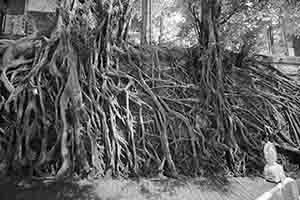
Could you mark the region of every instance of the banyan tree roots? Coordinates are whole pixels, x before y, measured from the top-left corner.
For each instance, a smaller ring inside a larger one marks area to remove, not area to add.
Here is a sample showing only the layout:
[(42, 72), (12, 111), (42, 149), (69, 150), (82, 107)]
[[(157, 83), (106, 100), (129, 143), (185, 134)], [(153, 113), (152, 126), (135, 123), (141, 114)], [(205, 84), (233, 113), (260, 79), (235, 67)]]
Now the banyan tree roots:
[[(0, 116), (0, 164), (2, 172), (24, 172), (32, 176), (61, 178), (74, 173), (83, 174), (103, 175), (106, 171), (111, 171), (113, 175), (154, 175), (160, 173), (177, 178), (178, 174), (195, 175), (234, 173), (239, 176), (263, 167), (262, 142), (263, 137), (272, 137), (276, 144), (296, 151), (300, 143), (299, 96), (300, 85), (271, 66), (259, 63), (253, 59), (243, 60), (242, 65), (238, 65), (226, 56), (210, 59), (217, 51), (213, 49), (206, 50), (173, 49), (161, 48), (154, 46), (137, 46), (115, 39), (111, 33), (116, 27), (111, 26), (110, 21), (117, 19), (113, 12), (107, 12), (96, 20), (97, 28), (89, 29), (78, 22), (76, 16), (69, 14), (69, 18), (59, 17), (56, 29), (48, 37), (35, 35), (16, 40), (0, 40), (2, 59), (1, 67)], [(216, 72), (212, 66), (217, 66), (223, 69), (216, 80)], [(215, 83), (222, 83), (222, 89)]]

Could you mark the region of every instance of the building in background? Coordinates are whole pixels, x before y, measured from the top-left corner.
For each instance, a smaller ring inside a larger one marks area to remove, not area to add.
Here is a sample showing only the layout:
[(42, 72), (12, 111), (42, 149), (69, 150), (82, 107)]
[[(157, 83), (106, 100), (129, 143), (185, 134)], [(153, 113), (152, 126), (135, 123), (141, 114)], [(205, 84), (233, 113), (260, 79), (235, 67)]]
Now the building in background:
[[(48, 18), (50, 19), (54, 15), (56, 8), (56, 0), (0, 0), (0, 17), (1, 29), (0, 31), (2, 35), (12, 35), (23, 36), (32, 33), (34, 30), (36, 25), (39, 26), (46, 26), (50, 25), (46, 23)], [(32, 21), (36, 18), (36, 22)]]

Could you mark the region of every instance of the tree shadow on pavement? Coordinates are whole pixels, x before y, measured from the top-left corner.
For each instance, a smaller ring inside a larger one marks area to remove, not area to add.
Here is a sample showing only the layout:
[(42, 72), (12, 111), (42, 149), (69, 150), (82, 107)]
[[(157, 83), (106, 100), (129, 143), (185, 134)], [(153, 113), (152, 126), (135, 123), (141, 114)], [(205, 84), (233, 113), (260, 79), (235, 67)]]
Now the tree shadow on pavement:
[(94, 186), (91, 184), (82, 184), (71, 182), (58, 182), (49, 184), (45, 184), (40, 182), (36, 182), (30, 186), (24, 187), (24, 185), (20, 186), (14, 183), (10, 182), (4, 182), (0, 184), (0, 199), (3, 200), (101, 200), (101, 198), (97, 197), (94, 191)]

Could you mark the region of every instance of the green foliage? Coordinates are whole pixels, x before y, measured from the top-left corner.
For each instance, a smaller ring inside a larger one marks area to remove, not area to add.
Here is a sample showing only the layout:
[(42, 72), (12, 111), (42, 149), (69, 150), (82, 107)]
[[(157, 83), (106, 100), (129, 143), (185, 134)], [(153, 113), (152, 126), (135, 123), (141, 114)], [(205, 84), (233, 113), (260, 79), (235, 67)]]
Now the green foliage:
[[(238, 52), (245, 43), (252, 47), (252, 52), (266, 52), (267, 50), (265, 34), (265, 30), (268, 25), (272, 25), (273, 27), (276, 46), (279, 53), (282, 52), (282, 46), (281, 31), (279, 26), (280, 22), (280, 17), (284, 15), (286, 22), (286, 29), (288, 36), (295, 35), (299, 35), (300, 31), (300, 3), (290, 2), (284, 0), (272, 1), (240, 0), (222, 0), (222, 12), (219, 18), (219, 31), (221, 44), (227, 49)], [(157, 44), (160, 33), (160, 17), (163, 13), (165, 15), (164, 20), (165, 25), (163, 43), (170, 45), (192, 46), (197, 43), (194, 25), (194, 20), (191, 14), (190, 6), (198, 1), (190, 0), (169, 0), (165, 1), (159, 0), (152, 0), (152, 28), (153, 42)], [(133, 29), (138, 32), (141, 26), (141, 13), (140, 2), (136, 0), (134, 9), (136, 14), (135, 19), (136, 23), (134, 25)]]
[[(283, 53), (283, 48), (282, 33), (280, 25), (280, 18), (284, 18), (286, 25), (285, 31), (287, 32), (288, 37), (299, 34), (300, 28), (299, 18), (300, 16), (299, 11), (300, 7), (300, 3), (289, 3), (283, 0), (275, 1), (263, 1), (259, 2), (255, 1), (240, 1), (238, 5), (233, 3), (236, 2), (229, 0), (223, 4), (223, 18), (228, 19), (224, 24), (221, 20), (222, 25), (220, 30), (223, 37), (224, 46), (231, 50), (238, 51), (245, 42), (252, 46), (252, 51), (266, 53), (267, 49), (266, 42), (265, 33), (267, 26), (272, 26), (276, 50), (278, 54)], [(226, 16), (230, 16), (230, 18), (226, 18)]]

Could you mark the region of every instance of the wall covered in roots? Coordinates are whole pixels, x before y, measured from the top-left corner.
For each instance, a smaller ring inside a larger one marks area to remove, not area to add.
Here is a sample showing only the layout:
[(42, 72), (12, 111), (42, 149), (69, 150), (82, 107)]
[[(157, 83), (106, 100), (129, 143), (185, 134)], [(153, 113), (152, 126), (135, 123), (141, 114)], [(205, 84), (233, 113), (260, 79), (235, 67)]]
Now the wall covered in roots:
[[(38, 34), (17, 40), (0, 40), (1, 59), (0, 122), (0, 160), (3, 173), (20, 172), (35, 176), (52, 176), (57, 179), (70, 174), (85, 174), (102, 175), (110, 170), (115, 175), (153, 175), (161, 173), (175, 177), (179, 174), (193, 175), (223, 176), (230, 173), (241, 175), (261, 170), (264, 165), (262, 152), (263, 138), (272, 139), (278, 146), (292, 149), (300, 144), (299, 135), (299, 97), (297, 92), (300, 88), (298, 84), (271, 66), (259, 62), (252, 58), (243, 59), (238, 57), (234, 60), (220, 49), (208, 42), (207, 51), (199, 48), (187, 49), (170, 49), (153, 46), (135, 46), (120, 39), (126, 28), (126, 20), (120, 20), (120, 15), (112, 15), (113, 4), (98, 4), (94, 10), (97, 26), (91, 28), (87, 20), (91, 10), (80, 7), (86, 15), (80, 15), (61, 9), (55, 27), (47, 37)], [(112, 26), (114, 22), (125, 23), (118, 26)]]

